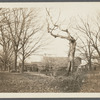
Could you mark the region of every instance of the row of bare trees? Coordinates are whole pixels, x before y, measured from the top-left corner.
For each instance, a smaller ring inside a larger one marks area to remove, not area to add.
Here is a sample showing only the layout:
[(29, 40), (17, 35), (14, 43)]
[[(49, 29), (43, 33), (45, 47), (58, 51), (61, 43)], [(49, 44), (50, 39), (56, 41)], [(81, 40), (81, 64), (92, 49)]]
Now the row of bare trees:
[[(76, 20), (76, 26), (74, 23), (74, 28), (73, 28), (77, 34), (77, 37), (79, 38), (74, 37), (74, 35), (72, 34), (76, 34), (76, 33), (74, 33), (69, 32), (69, 30), (67, 26), (66, 29), (61, 28), (61, 23), (59, 23), (60, 17), (60, 13), (59, 15), (57, 19), (58, 20), (54, 20), (52, 13), (50, 10), (51, 9), (45, 9), (46, 17), (43, 19), (47, 19), (45, 20), (46, 21), (42, 20), (42, 16), (40, 16), (41, 9), (39, 8), (29, 8), (31, 9), (25, 8), (11, 8), (13, 9), (7, 8), (1, 8), (0, 11), (0, 44), (2, 49), (2, 53), (0, 55), (0, 59), (4, 66), (4, 70), (6, 70), (7, 67), (10, 71), (11, 66), (10, 68), (11, 63), (13, 65), (12, 70), (17, 71), (17, 63), (18, 59), (20, 59), (22, 64), (20, 71), (23, 72), (24, 67), (25, 59), (30, 56), (46, 43), (45, 39), (43, 39), (44, 34), (43, 34), (41, 30), (44, 28), (45, 31), (44, 25), (46, 28), (47, 26), (47, 32), (51, 34), (54, 38), (58, 38), (57, 37), (65, 39), (69, 41), (69, 51), (68, 56), (69, 60), (68, 67), (68, 75), (69, 73), (69, 72), (73, 71), (74, 65), (74, 61), (75, 53), (77, 50), (81, 52), (80, 53), (86, 56), (86, 60), (88, 61), (90, 69), (91, 69), (91, 60), (94, 53), (95, 50), (100, 58), (100, 50), (99, 46), (100, 38), (100, 20), (98, 16), (94, 21), (91, 22), (91, 18), (87, 20), (85, 20), (81, 18), (78, 19), (80, 20)], [(55, 31), (57, 31), (59, 30), (62, 34), (55, 33)], [(80, 36), (83, 34), (84, 38)], [(63, 35), (64, 32), (67, 35)], [(81, 40), (81, 44), (79, 46), (79, 44)], [(46, 22), (48, 24), (43, 24)]]
[[(100, 16), (95, 16), (94, 20), (93, 18), (87, 18), (86, 20), (81, 18), (79, 18), (80, 23), (77, 23), (76, 28), (75, 28), (78, 32), (82, 33), (77, 35), (79, 36), (78, 37), (81, 43), (81, 45), (77, 45), (77, 49), (80, 53), (84, 55), (89, 65), (89, 68), (91, 71), (92, 67), (92, 59), (95, 58), (99, 59), (100, 57), (100, 44), (99, 46), (100, 42)], [(81, 34), (84, 35), (83, 37), (80, 37)]]
[[(43, 34), (41, 31), (39, 35), (39, 31), (43, 28), (43, 23), (40, 22), (42, 22), (39, 18), (40, 16), (39, 11), (41, 9), (37, 8), (29, 8), (31, 9), (25, 8), (11, 8), (13, 9), (7, 8), (1, 8), (0, 11), (0, 43), (2, 50), (2, 54), (1, 52), (0, 58), (4, 66), (4, 70), (8, 69), (10, 70), (17, 71), (18, 68), (17, 67), (18, 59), (20, 58), (22, 65), (20, 69), (21, 72), (23, 72), (24, 67), (25, 59), (30, 56), (42, 46), (44, 45), (42, 41)], [(11, 62), (12, 64), (12, 69), (11, 66)]]

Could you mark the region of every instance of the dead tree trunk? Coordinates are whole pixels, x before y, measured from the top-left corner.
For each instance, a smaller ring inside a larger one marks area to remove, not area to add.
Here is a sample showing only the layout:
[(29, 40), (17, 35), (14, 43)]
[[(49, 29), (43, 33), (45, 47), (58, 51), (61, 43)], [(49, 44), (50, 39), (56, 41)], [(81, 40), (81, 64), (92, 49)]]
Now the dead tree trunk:
[(15, 71), (16, 73), (17, 69), (17, 51), (15, 51), (14, 53), (15, 59), (14, 57), (14, 62), (13, 71)]
[(91, 62), (92, 64), (91, 60), (92, 56), (91, 50), (90, 41), (88, 45), (89, 53), (89, 57), (88, 61), (89, 65), (89, 70), (92, 70)]
[[(50, 11), (49, 13), (48, 9), (46, 9), (47, 14), (49, 17), (51, 24), (52, 22), (53, 28), (50, 27), (50, 24), (47, 18), (47, 27), (48, 33), (50, 33), (53, 37), (57, 38), (56, 37), (64, 38), (62, 39), (67, 39), (69, 42), (69, 47), (68, 60), (69, 58), (68, 67), (68, 75), (70, 71), (71, 72), (72, 72), (74, 67), (74, 60), (76, 45), (76, 39), (75, 41), (74, 37), (72, 37), (68, 30), (69, 29), (63, 30), (61, 29), (59, 25), (58, 26), (56, 21), (54, 24), (51, 14), (50, 16)], [(53, 34), (54, 29), (55, 30), (58, 29), (62, 31), (62, 32), (66, 32), (68, 36), (64, 36), (57, 34), (58, 35)], [(58, 19), (59, 19), (59, 18), (58, 17)]]
[(7, 64), (5, 60), (4, 62), (4, 70), (5, 72), (7, 68)]
[(69, 47), (68, 60), (69, 58), (68, 65), (68, 70), (67, 68), (68, 72), (68, 76), (69, 74), (69, 73), (73, 71), (74, 65), (74, 60), (76, 47), (76, 41), (71, 35), (67, 29), (65, 30), (60, 30), (65, 32), (69, 35), (67, 36), (63, 36), (56, 34), (58, 35), (55, 35), (51, 32), (50, 32), (52, 36), (56, 38), (57, 37), (64, 38), (62, 39), (67, 39), (69, 42)]
[(73, 37), (70, 41), (69, 39), (69, 48), (68, 61), (69, 59), (68, 64), (68, 76), (70, 72), (73, 72), (74, 66), (74, 59), (76, 46), (76, 41)]
[(24, 47), (24, 46), (23, 44), (22, 51), (22, 67), (21, 65), (20, 73), (23, 73), (24, 69), (25, 56)]
[(24, 62), (25, 58), (23, 57), (22, 61), (22, 65), (20, 71), (20, 73), (23, 73), (24, 69)]

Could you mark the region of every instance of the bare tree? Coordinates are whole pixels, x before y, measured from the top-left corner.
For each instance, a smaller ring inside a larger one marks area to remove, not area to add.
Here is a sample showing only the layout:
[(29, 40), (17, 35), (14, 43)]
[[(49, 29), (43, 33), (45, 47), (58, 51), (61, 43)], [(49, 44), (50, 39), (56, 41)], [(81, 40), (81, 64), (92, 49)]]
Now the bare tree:
[(92, 65), (92, 61), (91, 61), (93, 56), (94, 48), (92, 47), (90, 39), (87, 37), (83, 38), (82, 36), (82, 39), (79, 35), (78, 37), (80, 44), (77, 44), (77, 46), (76, 50), (80, 52), (80, 55), (82, 55), (84, 59), (88, 64), (89, 66), (90, 71), (92, 68), (91, 63)]
[[(88, 41), (91, 46), (97, 51), (99, 58), (100, 56), (100, 49), (98, 48), (100, 48), (99, 44), (100, 40), (100, 26), (98, 18), (97, 21), (93, 20), (91, 21), (93, 22), (92, 24), (90, 20), (90, 23), (88, 19), (87, 21), (82, 19), (81, 17), (80, 19), (80, 24), (78, 24), (76, 29), (79, 30), (80, 33), (84, 33), (84, 35), (86, 35), (89, 41)], [(88, 49), (89, 49), (89, 48), (88, 47)]]
[[(12, 49), (12, 45), (11, 40), (10, 40), (5, 36), (9, 34), (7, 33), (5, 23), (3, 22), (4, 18), (3, 19), (2, 15), (4, 12), (3, 13), (4, 9), (1, 9), (0, 19), (1, 17), (0, 21), (1, 19), (0, 28), (0, 45), (2, 46), (3, 50), (1, 56), (2, 61), (4, 65), (4, 70), (7, 70), (7, 67), (9, 70), (10, 66), (10, 61), (12, 57), (13, 52)], [(6, 12), (5, 11), (5, 13), (6, 13)]]
[[(68, 67), (68, 75), (70, 71), (71, 72), (72, 72), (74, 67), (74, 60), (76, 45), (76, 40), (75, 40), (73, 36), (72, 38), (70, 31), (69, 33), (68, 29), (63, 30), (63, 29), (60, 28), (60, 25), (57, 25), (57, 23), (59, 19), (58, 17), (57, 21), (54, 22), (49, 10), (47, 8), (46, 10), (47, 14), (49, 18), (49, 20), (50, 20), (53, 27), (50, 27), (50, 24), (47, 18), (47, 26), (48, 24), (47, 29), (49, 34), (50, 33), (53, 37), (57, 38), (56, 37), (64, 38), (62, 39), (67, 39), (69, 42), (69, 51), (68, 56), (69, 60)], [(55, 30), (57, 30), (58, 29), (62, 31), (62, 32), (66, 32), (68, 36), (65, 36), (57, 34), (56, 35), (52, 32)]]
[[(38, 30), (40, 30), (39, 26), (37, 30), (36, 28), (36, 32), (35, 29), (34, 31), (31, 35), (27, 34), (22, 36), (24, 37), (23, 40), (21, 42), (22, 48), (20, 52), (18, 53), (22, 56), (21, 57), (19, 56), (22, 61), (21, 72), (22, 73), (23, 72), (25, 59), (27, 59), (27, 58), (35, 53), (39, 52), (40, 49), (46, 45), (46, 43), (43, 38), (44, 34), (43, 34)], [(37, 31), (39, 31), (39, 35), (37, 32)]]
[(11, 41), (7, 38), (5, 37), (2, 27), (1, 28), (1, 43), (0, 43), (3, 48), (3, 57), (2, 55), (4, 62), (4, 70), (5, 70), (11, 66), (8, 66), (10, 62), (9, 61), (11, 60), (13, 52), (12, 47)]
[[(41, 9), (37, 9), (33, 8), (35, 9), (31, 10), (32, 11), (28, 13), (30, 14), (26, 16), (28, 17), (24, 20), (24, 26), (21, 37), (19, 45), (21, 46), (19, 47), (22, 47), (20, 51), (19, 52), (20, 55), (18, 56), (21, 58), (22, 64), (20, 72), (23, 73), (24, 65), (24, 63), (26, 59), (27, 58), (35, 53), (39, 51), (39, 49), (46, 45), (48, 43), (44, 41), (46, 40), (43, 38), (45, 34), (43, 33), (44, 31), (42, 32), (44, 24), (45, 23), (41, 21), (43, 20), (39, 18), (42, 16), (39, 16), (39, 10)], [(25, 19), (26, 15), (24, 14), (26, 14), (25, 10), (23, 10), (23, 16)]]
[[(14, 8), (12, 9), (5, 9), (8, 10), (8, 13), (3, 13), (4, 20), (6, 24), (7, 28), (6, 26), (6, 31), (10, 34), (10, 38), (7, 34), (7, 39), (8, 37), (10, 41), (11, 40), (13, 48), (15, 58), (14, 56), (14, 58), (15, 62), (14, 60), (14, 66), (13, 70), (15, 70), (16, 72), (17, 68), (17, 62), (18, 52), (22, 49), (20, 48), (24, 48), (24, 44), (23, 46), (24, 42), (28, 41), (26, 40), (30, 38), (27, 38), (32, 36), (32, 34), (34, 34), (34, 28), (37, 26), (35, 26), (36, 20), (35, 20), (37, 16), (37, 9), (33, 9), (21, 8)], [(25, 34), (30, 33), (28, 36)], [(31, 31), (30, 28), (30, 27), (33, 28)], [(23, 44), (22, 42), (23, 40)]]

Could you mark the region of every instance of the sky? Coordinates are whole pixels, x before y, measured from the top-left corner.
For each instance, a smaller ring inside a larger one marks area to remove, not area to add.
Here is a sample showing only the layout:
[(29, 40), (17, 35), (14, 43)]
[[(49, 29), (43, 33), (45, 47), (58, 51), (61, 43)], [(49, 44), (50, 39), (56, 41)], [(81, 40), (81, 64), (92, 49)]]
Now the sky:
[[(80, 16), (81, 17), (84, 19), (86, 19), (90, 17), (94, 19), (97, 14), (99, 13), (100, 9), (100, 3), (67, 3), (63, 4), (60, 5), (59, 3), (58, 5), (56, 4), (55, 3), (56, 7), (50, 6), (50, 7), (52, 10), (53, 8), (52, 13), (54, 20), (57, 19), (59, 10), (60, 10), (61, 15), (59, 21), (60, 19), (61, 24), (62, 22), (62, 27), (65, 28), (67, 27), (67, 29), (68, 27), (71, 33), (70, 24), (69, 25), (70, 21), (73, 25), (72, 26), (75, 24), (74, 21), (75, 20)], [(54, 39), (56, 38), (52, 39), (53, 42), (50, 45), (49, 43), (48, 49), (50, 50), (46, 50), (45, 49), (44, 54), (51, 54), (51, 56), (62, 56), (66, 57), (65, 56), (67, 57), (68, 49), (69, 49), (68, 44), (68, 40), (66, 40), (59, 38)], [(38, 61), (43, 58), (41, 57), (43, 56), (39, 56), (35, 55), (35, 56), (30, 57), (30, 59), (35, 59), (37, 61)], [(74, 32), (75, 31), (72, 31), (72, 36)], [(53, 11), (54, 9), (54, 13)], [(30, 61), (32, 60), (28, 60)], [(64, 33), (63, 34), (64, 36)]]
[[(68, 28), (69, 30), (72, 34), (72, 36), (74, 36), (74, 32), (77, 32), (70, 29), (72, 28), (70, 27), (75, 25), (75, 21), (79, 16), (83, 18), (84, 19), (86, 19), (90, 17), (94, 19), (97, 14), (100, 13), (100, 4), (99, 2), (95, 3), (97, 2), (81, 2), (83, 3), (75, 2), (66, 2), (62, 3), (58, 2), (60, 3), (26, 3), (28, 4), (21, 3), (17, 4), (17, 2), (14, 6), (14, 4), (8, 4), (7, 7), (30, 7), (28, 8), (33, 7), (41, 7), (43, 9), (42, 13), (44, 18), (45, 12), (44, 8), (46, 8), (44, 7), (52, 9), (52, 13), (54, 20), (56, 20), (58, 16), (59, 12), (58, 14), (59, 10), (61, 14), (60, 17), (59, 22), (62, 23), (61, 27), (64, 28)], [(59, 38), (53, 38), (53, 37), (49, 35), (49, 40), (50, 38), (52, 42), (46, 47), (49, 49), (45, 49), (38, 54), (42, 54), (40, 55), (33, 55), (27, 59), (27, 63), (28, 62), (40, 61), (41, 60), (43, 56), (41, 55), (47, 55), (56, 56), (56, 57), (58, 56), (67, 57), (68, 49), (69, 49), (68, 45), (69, 45), (67, 40), (66, 40)], [(0, 4), (1, 7), (6, 7), (6, 4)], [(59, 33), (59, 34), (66, 35), (68, 34), (60, 32)], [(72, 22), (71, 23), (71, 24), (68, 23)]]

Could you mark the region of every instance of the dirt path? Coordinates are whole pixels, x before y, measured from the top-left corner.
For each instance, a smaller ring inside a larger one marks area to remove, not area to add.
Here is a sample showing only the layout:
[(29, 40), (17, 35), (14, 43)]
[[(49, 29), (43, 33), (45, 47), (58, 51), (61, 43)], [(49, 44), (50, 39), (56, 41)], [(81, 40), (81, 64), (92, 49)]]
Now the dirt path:
[(80, 92), (100, 92), (100, 70), (95, 70), (97, 71), (92, 71), (87, 74), (86, 75), (87, 78), (84, 80), (83, 79), (83, 84), (80, 90)]

